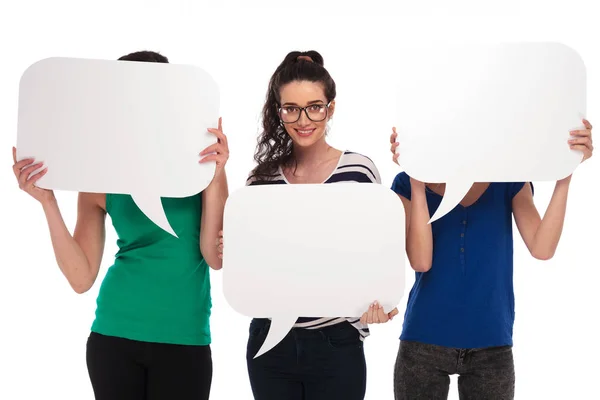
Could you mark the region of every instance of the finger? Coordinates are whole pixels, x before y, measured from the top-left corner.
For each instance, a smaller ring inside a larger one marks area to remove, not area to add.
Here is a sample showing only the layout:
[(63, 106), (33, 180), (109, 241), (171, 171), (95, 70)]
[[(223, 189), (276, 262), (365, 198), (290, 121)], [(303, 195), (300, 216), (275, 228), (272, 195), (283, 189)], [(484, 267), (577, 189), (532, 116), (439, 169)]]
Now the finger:
[(399, 164), (398, 161), (399, 153), (398, 155), (397, 153), (393, 155), (393, 162), (397, 164)]
[(379, 304), (377, 315), (377, 319), (380, 323), (384, 323), (388, 321), (388, 319), (389, 319), (387, 315), (384, 311), (383, 307), (380, 305)]
[(586, 149), (592, 151), (593, 151), (593, 146), (590, 144), (582, 144), (572, 143), (574, 144), (570, 144), (570, 148), (576, 150), (582, 150), (582, 151)]
[(45, 168), (38, 173), (36, 174), (32, 177), (28, 179), (27, 184), (33, 186), (35, 186), (35, 183), (46, 174), (48, 170), (46, 166)]
[(396, 141), (397, 135), (396, 129), (394, 126), (392, 135), (390, 135), (390, 143), (394, 143)]
[(589, 147), (592, 143), (590, 138), (588, 137), (580, 137), (578, 138), (573, 138), (568, 141), (570, 145), (584, 145)]
[(380, 314), (381, 312), (380, 320), (384, 321), (382, 322), (387, 322), (389, 319), (389, 314), (385, 312), (383, 306), (380, 306)]
[(387, 321), (387, 315), (384, 311), (383, 306), (378, 302), (376, 302), (377, 312), (377, 318), (380, 323), (388, 322)]
[(218, 235), (222, 237), (223, 235), (223, 230), (222, 230), (218, 232)]
[(374, 314), (375, 310), (373, 305), (371, 305), (369, 309), (368, 314), (367, 322), (370, 324), (372, 324), (374, 320)]
[(15, 164), (17, 163), (16, 152), (16, 147), (13, 146), (12, 148), (12, 152), (13, 158)]
[(363, 314), (360, 319), (360, 323), (364, 325), (368, 324), (367, 323), (367, 314), (366, 312), (364, 313)]
[(26, 185), (29, 178), (29, 175), (43, 164), (42, 162), (38, 162), (38, 163), (33, 164), (21, 170), (18, 178), (20, 187), (24, 189)]
[(32, 159), (25, 159), (18, 162), (13, 165), (13, 171), (16, 173), (21, 172), (23, 168), (31, 164), (36, 160)]
[(222, 147), (220, 143), (216, 143), (214, 144), (209, 146), (203, 150), (198, 154), (201, 156), (203, 156), (207, 154), (214, 153), (219, 153)]
[[(573, 150), (574, 150), (583, 152), (584, 154), (585, 155), (590, 154), (591, 156), (591, 151), (584, 145), (573, 145), (569, 147)], [(587, 151), (587, 154), (586, 153)]]
[(219, 117), (218, 124), (218, 130), (221, 131), (222, 131), (222, 117)]
[(380, 307), (378, 303), (376, 301), (373, 306), (373, 323), (380, 323), (379, 315)]
[(371, 307), (371, 312), (370, 310), (371, 316), (371, 322), (372, 324), (376, 324), (377, 322), (377, 305), (378, 304), (374, 303), (373, 304)]
[(213, 154), (205, 157), (200, 160), (199, 159), (199, 163), (204, 163), (208, 162), (213, 161), (217, 162), (219, 157), (217, 154)]
[[(27, 177), (24, 187), (27, 192), (35, 187), (35, 182), (37, 182), (47, 171), (47, 167), (46, 167), (37, 172), (36, 172), (32, 175), (31, 173), (25, 174), (23, 175)], [(32, 171), (33, 172), (36, 170)]]
[(215, 161), (218, 166), (222, 166), (227, 162), (228, 158), (229, 157), (225, 155), (213, 154), (205, 157), (200, 160), (199, 163), (207, 163), (205, 162)]
[(576, 130), (570, 131), (570, 134), (573, 136), (586, 137), (590, 137), (591, 135), (591, 130), (589, 129), (585, 129), (587, 130)]
[(227, 141), (227, 139), (226, 137), (222, 131), (218, 129), (209, 128), (208, 131), (208, 132), (212, 133), (216, 136), (217, 136), (219, 144), (220, 143), (224, 143), (224, 145)]
[(396, 151), (397, 146), (398, 148), (399, 143), (395, 142), (396, 143), (392, 143), (392, 145), (390, 147), (390, 151), (393, 153), (397, 152)]
[(390, 320), (391, 320), (397, 315), (398, 315), (399, 312), (397, 308), (394, 308), (388, 315)]
[(591, 124), (587, 119), (583, 119), (582, 121), (585, 127), (590, 130), (593, 128)]
[(376, 313), (376, 323), (384, 323), (388, 320), (386, 315), (383, 311), (382, 309), (378, 309)]
[(219, 245), (218, 248), (219, 252), (222, 253), (223, 251), (223, 245)]

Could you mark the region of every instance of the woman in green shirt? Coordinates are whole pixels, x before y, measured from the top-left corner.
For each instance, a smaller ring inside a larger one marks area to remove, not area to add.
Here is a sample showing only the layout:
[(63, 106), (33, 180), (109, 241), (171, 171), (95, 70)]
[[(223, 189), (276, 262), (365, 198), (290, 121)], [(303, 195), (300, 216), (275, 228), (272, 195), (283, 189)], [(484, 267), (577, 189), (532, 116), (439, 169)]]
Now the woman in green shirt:
[[(143, 214), (129, 195), (113, 194), (79, 193), (77, 221), (73, 236), (67, 229), (53, 192), (36, 187), (35, 182), (45, 174), (46, 170), (30, 177), (42, 164), (30, 159), (17, 162), (14, 148), (15, 163), (13, 169), (21, 189), (40, 202), (45, 213), (58, 265), (72, 287), (78, 294), (88, 291), (96, 280), (104, 251), (106, 214), (110, 216), (118, 237), (118, 252), (102, 283), (97, 301), (96, 315), (87, 344), (87, 365), (96, 400), (192, 400), (208, 399), (212, 378), (211, 339), (209, 321), (211, 306), (209, 268), (220, 269), (221, 263), (214, 239), (222, 228), (224, 207), (228, 194), (225, 166), (229, 151), (220, 120), (218, 129), (209, 129), (219, 141), (200, 153), (200, 162), (217, 162), (213, 181), (202, 193), (186, 198), (163, 198), (162, 203), (170, 223), (177, 234), (177, 238), (162, 230)], [(168, 59), (158, 53), (143, 51), (123, 56), (118, 60), (168, 63)]]

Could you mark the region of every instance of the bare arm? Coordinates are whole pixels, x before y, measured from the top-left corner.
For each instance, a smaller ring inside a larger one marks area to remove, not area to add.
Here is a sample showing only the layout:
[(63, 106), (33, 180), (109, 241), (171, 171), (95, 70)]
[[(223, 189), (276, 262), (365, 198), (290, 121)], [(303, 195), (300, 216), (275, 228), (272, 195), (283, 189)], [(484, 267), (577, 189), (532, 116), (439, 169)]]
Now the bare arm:
[(223, 219), (225, 203), (228, 197), (228, 185), (225, 170), (225, 166), (229, 156), (229, 151), (227, 138), (222, 129), (222, 121), (220, 117), (217, 129), (208, 129), (208, 131), (214, 134), (217, 138), (217, 143), (203, 150), (199, 155), (203, 157), (200, 162), (202, 163), (214, 161), (216, 164), (215, 175), (211, 183), (202, 193), (202, 212), (200, 233), (200, 250), (208, 265), (213, 269), (218, 270), (222, 268), (222, 261), (217, 242), (219, 235), (223, 228)]
[(551, 259), (554, 255), (561, 236), (565, 217), (568, 193), (571, 178), (569, 177), (557, 182), (549, 205), (542, 220), (533, 201), (533, 193), (530, 185), (526, 184), (512, 200), (513, 213), (517, 227), (529, 251), (534, 258), (542, 260), (546, 260)]
[(105, 195), (80, 193), (78, 199), (77, 222), (74, 235), (71, 235), (65, 224), (55, 197), (53, 191), (39, 188), (34, 184), (47, 173), (45, 166), (43, 171), (31, 176), (32, 172), (44, 164), (40, 162), (36, 163), (34, 159), (17, 160), (17, 151), (14, 146), (12, 150), (14, 160), (13, 171), (19, 184), (19, 188), (28, 194), (42, 205), (48, 224), (52, 243), (57, 263), (73, 289), (78, 293), (84, 293), (93, 285), (98, 273), (103, 253), (105, 240)]
[(56, 200), (44, 203), (43, 207), (49, 228), (52, 244), (57, 262), (62, 272), (75, 292), (84, 293), (92, 287), (97, 277), (101, 262), (105, 244), (105, 219), (106, 213), (103, 206), (105, 195), (101, 194), (79, 193), (78, 200), (77, 222), (73, 236), (69, 231), (65, 224)]
[[(513, 198), (512, 205), (515, 221), (519, 231), (526, 245), (533, 257), (542, 260), (547, 260), (553, 257), (559, 242), (563, 229), (569, 188), (571, 180), (571, 175), (557, 182), (550, 203), (542, 220), (534, 204), (531, 187), (528, 183)], [(582, 163), (593, 156), (592, 126), (588, 120), (582, 119), (584, 129), (570, 131), (572, 138), (568, 141), (570, 149), (582, 152)]]
[(223, 217), (225, 204), (228, 197), (228, 186), (225, 171), (220, 176), (215, 178), (211, 184), (203, 193), (200, 245), (201, 251), (208, 265), (213, 269), (218, 270), (222, 268), (222, 260), (219, 256), (219, 250), (215, 239), (219, 237), (219, 233), (223, 228)]
[(433, 243), (431, 227), (428, 223), (430, 216), (425, 193), (425, 184), (421, 182), (411, 179), (411, 201), (399, 195), (403, 203), (405, 209), (406, 221), (406, 249), (408, 258), (413, 269), (418, 272), (426, 272), (430, 270), (432, 265)]
[[(431, 227), (428, 223), (430, 218), (429, 211), (426, 199), (425, 187), (425, 183), (410, 178), (411, 192), (411, 200), (399, 195), (405, 210), (406, 232), (406, 251), (412, 268), (418, 272), (426, 272), (430, 270), (432, 265), (433, 251), (433, 243)], [(390, 138), (390, 150), (393, 155), (393, 162), (399, 165), (398, 161), (399, 155), (396, 151), (400, 143), (396, 142), (397, 136), (396, 128), (394, 126)]]

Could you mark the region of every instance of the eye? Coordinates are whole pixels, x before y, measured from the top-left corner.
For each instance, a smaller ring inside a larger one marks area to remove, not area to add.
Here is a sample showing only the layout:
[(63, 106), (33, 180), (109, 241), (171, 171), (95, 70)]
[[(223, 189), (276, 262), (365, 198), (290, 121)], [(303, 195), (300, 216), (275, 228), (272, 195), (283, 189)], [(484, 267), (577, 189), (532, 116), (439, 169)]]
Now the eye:
[(283, 112), (288, 113), (293, 113), (298, 112), (298, 108), (296, 107), (283, 107)]
[(320, 112), (325, 107), (322, 105), (312, 105), (311, 107), (310, 105), (309, 111), (314, 112)]

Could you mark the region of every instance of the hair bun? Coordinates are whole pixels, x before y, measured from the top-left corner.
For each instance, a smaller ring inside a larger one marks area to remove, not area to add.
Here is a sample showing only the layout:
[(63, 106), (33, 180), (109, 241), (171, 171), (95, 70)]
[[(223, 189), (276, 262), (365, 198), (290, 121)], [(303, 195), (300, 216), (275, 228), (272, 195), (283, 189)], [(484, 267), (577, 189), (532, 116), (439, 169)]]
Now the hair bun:
[(310, 62), (314, 62), (314, 61), (310, 56), (306, 55), (300, 55), (296, 58), (299, 62), (299, 60), (305, 60)]

